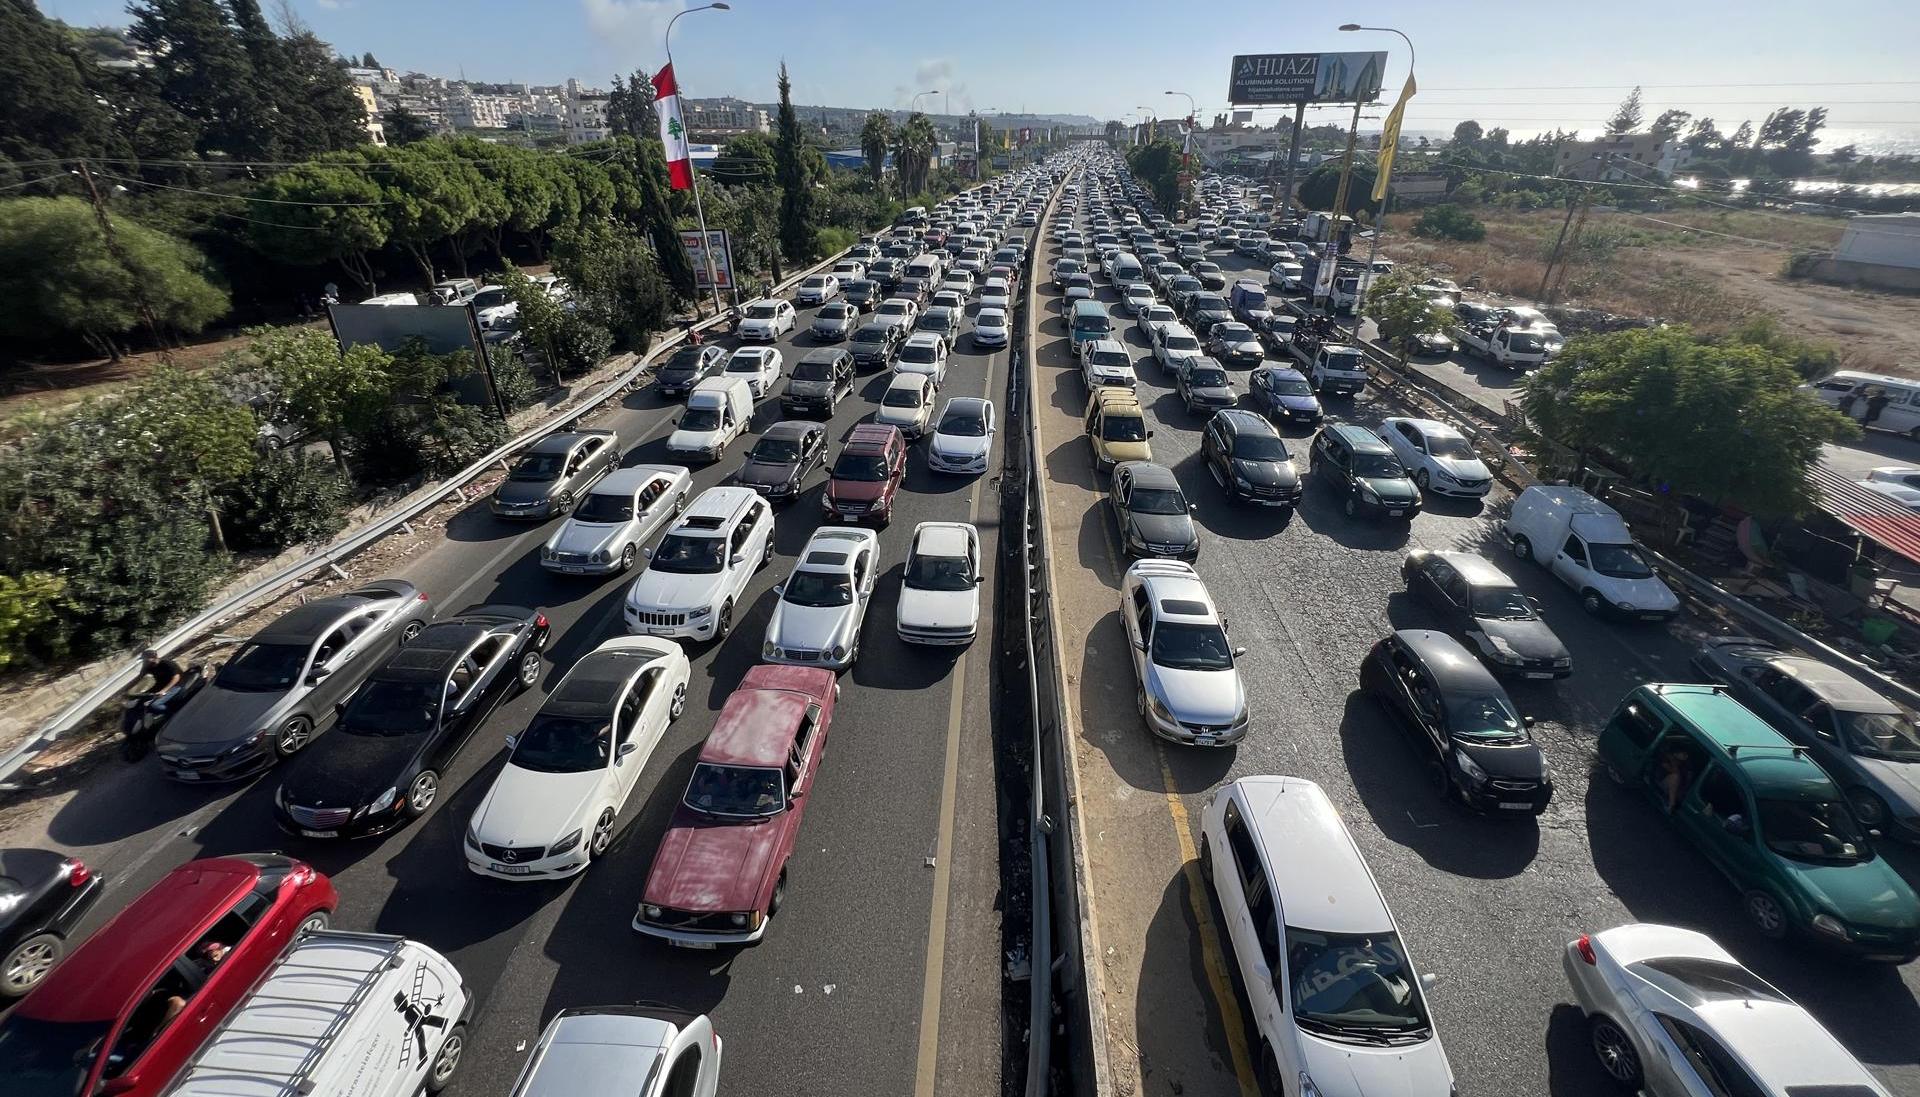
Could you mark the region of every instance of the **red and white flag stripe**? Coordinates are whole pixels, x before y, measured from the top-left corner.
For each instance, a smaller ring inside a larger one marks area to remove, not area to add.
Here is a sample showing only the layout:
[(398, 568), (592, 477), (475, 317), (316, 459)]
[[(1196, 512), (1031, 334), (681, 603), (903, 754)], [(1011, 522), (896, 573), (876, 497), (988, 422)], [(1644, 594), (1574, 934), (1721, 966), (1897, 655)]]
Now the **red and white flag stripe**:
[(655, 107), (668, 166), (672, 190), (684, 190), (693, 188), (693, 173), (688, 142), (680, 106), (680, 99), (671, 62), (652, 78), (655, 97)]

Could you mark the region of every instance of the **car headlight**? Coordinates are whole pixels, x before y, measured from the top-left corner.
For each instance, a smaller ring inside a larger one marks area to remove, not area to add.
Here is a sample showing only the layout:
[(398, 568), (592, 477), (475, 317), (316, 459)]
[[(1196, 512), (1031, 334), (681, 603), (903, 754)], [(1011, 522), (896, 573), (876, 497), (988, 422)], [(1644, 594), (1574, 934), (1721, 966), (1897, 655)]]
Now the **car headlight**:
[(584, 833), (584, 828), (579, 828), (565, 836), (551, 846), (548, 851), (548, 855), (558, 855), (569, 851), (579, 845)]
[(782, 649), (776, 644), (770, 641), (763, 644), (763, 658), (768, 659), (776, 659), (782, 657)]
[(1485, 770), (1463, 751), (1456, 750), (1454, 756), (1456, 764), (1460, 771), (1471, 780), (1477, 783), (1485, 781), (1488, 776)]
[(544, 545), (539, 549), (541, 560), (550, 560), (554, 558), (555, 554), (554, 550), (549, 546)]
[(1252, 483), (1239, 473), (1235, 473), (1233, 481), (1236, 486), (1245, 489), (1250, 489), (1253, 487)]
[(477, 851), (481, 851), (481, 844), (477, 836), (472, 829), (470, 829), (465, 832), (464, 838), (467, 848)]
[(737, 912), (730, 915), (730, 920), (733, 925), (743, 927), (749, 924), (750, 916), (748, 912)]
[(1433, 469), (1435, 478), (1451, 483), (1457, 482), (1457, 477), (1444, 469), (1437, 468)]
[(1148, 694), (1147, 699), (1147, 705), (1150, 712), (1163, 720), (1173, 721), (1174, 717), (1164, 702), (1158, 695)]
[(848, 650), (845, 645), (835, 643), (830, 650), (830, 655), (832, 659), (839, 660), (846, 657)]
[(1498, 636), (1487, 636), (1488, 642), (1492, 649), (1491, 656), (1500, 662), (1518, 662), (1523, 660), (1506, 639)]
[(387, 810), (393, 806), (398, 797), (398, 787), (390, 787), (373, 800), (365, 809), (368, 813), (375, 813)]
[(688, 610), (687, 615), (690, 620), (703, 618), (709, 615), (712, 611), (712, 606), (702, 606)]
[(1310, 1076), (1305, 1072), (1301, 1072), (1298, 1077), (1300, 1097), (1322, 1097), (1320, 1092)]
[(1359, 485), (1359, 492), (1362, 497), (1373, 502), (1379, 502), (1379, 496), (1377, 491), (1368, 481), (1361, 481)]
[(1615, 603), (1616, 608), (1623, 611), (1634, 611), (1638, 607), (1633, 603), (1625, 600)]
[(1557, 668), (1570, 668), (1572, 661), (1570, 656), (1562, 656), (1553, 660), (1553, 665)]
[(650, 920), (656, 920), (660, 918), (662, 914), (662, 908), (656, 905), (647, 904), (642, 906), (642, 913), (644, 917)]
[(597, 563), (605, 563), (610, 562), (612, 558), (610, 553), (606, 548), (593, 553), (592, 560)]
[(1851, 936), (1845, 925), (1837, 918), (1829, 914), (1821, 913), (1814, 916), (1811, 920), (1810, 924), (1812, 928), (1841, 940), (1848, 940)]

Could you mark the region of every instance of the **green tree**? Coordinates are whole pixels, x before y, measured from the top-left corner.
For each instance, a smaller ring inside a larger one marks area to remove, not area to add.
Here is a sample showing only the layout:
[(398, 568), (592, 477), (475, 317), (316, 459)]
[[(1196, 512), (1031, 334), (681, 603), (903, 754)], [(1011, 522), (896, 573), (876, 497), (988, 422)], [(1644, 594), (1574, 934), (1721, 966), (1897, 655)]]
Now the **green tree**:
[(372, 69), (377, 69), (382, 67), (374, 55), (370, 51), (363, 53), (360, 59), (358, 67)]
[(503, 228), (514, 213), (512, 201), (506, 190), (499, 165), (510, 156), (502, 147), (469, 136), (455, 138), (439, 143), (444, 150), (465, 163), (450, 165), (452, 169), (461, 171), (472, 197), (471, 213), (465, 223), (449, 237), (459, 274), (468, 275), (467, 257), (474, 251), (475, 238), (488, 242), (497, 258), (504, 259), (500, 252), (500, 238)]
[(712, 177), (729, 186), (745, 186), (768, 185), (776, 181), (777, 157), (774, 143), (767, 135), (756, 133), (744, 133), (732, 137), (722, 145), (711, 169)]
[(713, 185), (702, 178), (699, 182), (708, 188), (703, 193), (709, 227), (728, 230), (736, 281), (744, 283), (751, 273), (772, 269), (779, 243), (779, 199), (777, 189), (771, 185), (730, 187)]
[(1157, 140), (1148, 144), (1130, 148), (1127, 153), (1128, 166), (1134, 177), (1142, 182), (1153, 195), (1156, 203), (1163, 212), (1171, 214), (1179, 201), (1178, 176), (1180, 164), (1180, 150), (1168, 140)]
[(781, 192), (780, 221), (781, 250), (789, 260), (797, 264), (809, 262), (818, 256), (818, 228), (815, 217), (814, 184), (803, 154), (807, 150), (791, 100), (791, 84), (783, 61), (779, 74), (778, 139), (776, 149), (776, 175)]
[(166, 62), (152, 67), (158, 95), (194, 127), (201, 155), (222, 155), (245, 160), (279, 160), (272, 116), (273, 105), (229, 15), (217, 0), (133, 0), (127, 9), (132, 18), (128, 38)]
[(205, 258), (188, 245), (121, 215), (115, 219), (116, 237), (124, 263), (111, 252), (92, 208), (77, 198), (29, 198), (0, 203), (0, 299), (9, 303), (0, 313), (0, 337), (28, 344), (44, 342), (49, 333), (77, 335), (102, 352), (119, 358), (119, 337), (143, 325), (143, 303), (161, 330), (194, 333), (227, 312), (228, 296), (213, 284)]
[(1726, 141), (1725, 137), (1718, 129), (1714, 119), (1707, 115), (1694, 120), (1683, 143), (1696, 154), (1721, 146)]
[(1435, 307), (1415, 289), (1419, 276), (1403, 267), (1393, 273), (1375, 278), (1366, 295), (1362, 311), (1374, 320), (1384, 340), (1399, 351), (1401, 363), (1405, 362), (1413, 336), (1444, 330), (1448, 319), (1447, 313)]
[(235, 549), (277, 552), (299, 545), (323, 543), (346, 526), (346, 509), (351, 500), (350, 484), (331, 463), (297, 449), (262, 456), (248, 475), (226, 488), (221, 504)]
[(1415, 236), (1471, 242), (1483, 240), (1486, 233), (1485, 225), (1471, 213), (1457, 205), (1445, 204), (1428, 208), (1416, 222), (1412, 230)]
[(1643, 122), (1642, 89), (1636, 85), (1626, 98), (1618, 105), (1606, 124), (1606, 133), (1613, 136), (1625, 135), (1636, 131)]
[(578, 304), (575, 314), (606, 329), (619, 347), (639, 353), (647, 349), (655, 333), (665, 329), (674, 298), (644, 237), (623, 225), (588, 226), (562, 240), (555, 248), (555, 267), (567, 280)]
[(381, 119), (383, 134), (389, 147), (401, 147), (427, 140), (434, 136), (433, 127), (427, 119), (397, 104), (383, 113)]
[(1528, 376), (1520, 401), (1532, 425), (1545, 437), (1576, 448), (1596, 448), (1630, 464), (1637, 474), (1659, 485), (1763, 516), (1792, 515), (1804, 511), (1816, 498), (1807, 473), (1820, 458), (1822, 444), (1857, 435), (1857, 428), (1845, 417), (1795, 391), (1801, 379), (1787, 359), (1759, 345), (1705, 342), (1683, 328), (1660, 328), (1576, 337), (1559, 357)]
[(613, 77), (606, 110), (609, 128), (616, 137), (623, 136), (638, 141), (659, 140), (658, 117), (654, 105), (654, 90), (648, 73), (644, 70), (636, 70), (625, 81), (618, 75)]
[(378, 293), (373, 256), (386, 245), (391, 232), (383, 190), (368, 172), (365, 156), (358, 152), (332, 153), (266, 178), (254, 194), (271, 204), (276, 213), (272, 219), (256, 219), (246, 225), (255, 248), (275, 262), (309, 266), (336, 264), (369, 295)]
[(120, 154), (120, 142), (109, 107), (98, 102), (107, 83), (98, 67), (80, 53), (62, 27), (46, 19), (32, 0), (0, 0), (0, 102), (6, 105), (0, 120), (0, 162)]
[(937, 145), (937, 135), (930, 120), (922, 113), (915, 111), (895, 132), (893, 149), (895, 166), (903, 195), (917, 195), (926, 191), (929, 182), (933, 155)]
[(1670, 109), (1657, 116), (1649, 129), (1649, 133), (1657, 139), (1663, 141), (1671, 140), (1680, 134), (1687, 126), (1692, 117), (1691, 112), (1677, 109)]
[(1453, 131), (1452, 144), (1457, 147), (1470, 148), (1478, 144), (1482, 139), (1484, 132), (1482, 126), (1476, 121), (1470, 119), (1457, 124)]
[(378, 416), (391, 388), (392, 358), (377, 347), (362, 343), (343, 351), (331, 335), (319, 329), (302, 327), (256, 330), (249, 352), (272, 390), (284, 402), (289, 418), (310, 434), (327, 442), (336, 466), (344, 476), (349, 472), (346, 461), (347, 439), (366, 430)]
[[(1332, 211), (1338, 192), (1341, 169), (1338, 163), (1324, 165), (1310, 173), (1299, 189), (1299, 201), (1308, 210)], [(1344, 213), (1350, 216), (1356, 216), (1372, 207), (1371, 192), (1374, 182), (1374, 170), (1370, 165), (1354, 162), (1351, 171)]]
[(438, 280), (431, 250), (465, 229), (478, 216), (479, 204), (476, 193), (477, 171), (457, 159), (443, 141), (436, 139), (388, 151), (389, 166), (382, 179), (382, 190), (391, 229), (389, 239), (416, 263), (426, 285)]
[(863, 126), (860, 137), (860, 146), (868, 175), (877, 189), (884, 183), (885, 161), (892, 143), (894, 128), (888, 115), (878, 110), (869, 113)]
[(31, 645), (55, 624), (63, 608), (66, 583), (62, 576), (44, 571), (35, 571), (19, 576), (0, 574), (0, 672), (32, 660)]
[(249, 474), (255, 465), (256, 422), (250, 409), (232, 400), (210, 377), (163, 366), (146, 375), (142, 382), (122, 397), (102, 405), (102, 414), (114, 417), (108, 426), (123, 441), (122, 454), (145, 463), (144, 476), (166, 487), (168, 494), (206, 515), (213, 546), (221, 552), (227, 548), (218, 505), (219, 496)]
[(335, 63), (331, 48), (308, 30), (302, 29), (278, 41), (278, 66), (272, 82), (276, 107), (276, 129), (283, 158), (296, 159), (370, 144), (365, 108), (344, 68)]
[(561, 363), (557, 353), (558, 343), (567, 311), (549, 295), (544, 287), (534, 282), (512, 263), (507, 263), (497, 280), (517, 306), (515, 324), (522, 345), (536, 350), (555, 372), (555, 385), (563, 383), (559, 371)]

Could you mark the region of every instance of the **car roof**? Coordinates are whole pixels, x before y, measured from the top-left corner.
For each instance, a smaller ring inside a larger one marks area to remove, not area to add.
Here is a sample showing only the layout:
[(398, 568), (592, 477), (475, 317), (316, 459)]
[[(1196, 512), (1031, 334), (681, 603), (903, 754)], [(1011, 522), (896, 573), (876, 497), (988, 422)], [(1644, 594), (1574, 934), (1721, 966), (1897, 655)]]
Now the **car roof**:
[(16, 1010), (17, 1015), (55, 1021), (94, 1022), (111, 1021), (143, 999), (163, 971), (260, 879), (260, 866), (239, 858), (210, 858), (182, 864), (148, 889), (81, 945), (39, 985)]
[(489, 633), (490, 629), (477, 623), (456, 618), (430, 624), (411, 641), (398, 649), (371, 677), (387, 681), (409, 681), (422, 682), (445, 678), (472, 645)]
[(1389, 445), (1362, 425), (1351, 423), (1335, 423), (1329, 425), (1326, 429), (1345, 440), (1355, 450), (1386, 453), (1391, 451)]
[(895, 373), (889, 381), (887, 388), (891, 390), (896, 388), (903, 389), (924, 389), (931, 384), (929, 376), (923, 373), (906, 372)]
[(1445, 691), (1504, 692), (1485, 665), (1449, 634), (1434, 630), (1418, 629), (1404, 629), (1395, 631), (1395, 636), (1421, 661), (1436, 686)]
[(590, 489), (590, 494), (629, 495), (656, 477), (674, 478), (678, 467), (654, 465), (637, 465), (617, 469), (603, 478)]
[[(939, 335), (929, 332), (916, 332), (907, 339), (905, 345), (930, 346), (944, 346), (944, 342)], [(928, 316), (949, 311), (941, 307), (937, 307), (928, 310)]]
[(1425, 436), (1458, 436), (1463, 437), (1462, 432), (1449, 424), (1432, 419), (1405, 417), (1393, 417), (1395, 421), (1406, 423), (1418, 429)]
[(1836, 709), (1841, 711), (1899, 713), (1901, 709), (1876, 691), (1829, 664), (1815, 659), (1782, 653), (1767, 660), (1770, 664), (1793, 678)]
[(947, 402), (943, 414), (957, 411), (969, 414), (984, 414), (990, 412), (992, 407), (991, 401), (985, 398), (967, 397), (952, 397)]
[(1263, 434), (1278, 436), (1278, 431), (1264, 416), (1245, 409), (1229, 408), (1215, 412), (1215, 418), (1231, 424), (1236, 433)]
[(800, 438), (808, 434), (823, 432), (824, 428), (820, 423), (796, 420), (782, 420), (769, 427), (761, 437), (765, 438), (786, 437)]
[(1659, 683), (1647, 683), (1639, 691), (1654, 696), (1683, 718), (1685, 727), (1748, 776), (1756, 790), (1787, 797), (1828, 798), (1837, 794), (1832, 781), (1803, 748), (1797, 747), (1720, 686)]
[(1131, 461), (1122, 463), (1121, 467), (1125, 468), (1136, 486), (1179, 489), (1178, 480), (1169, 468), (1149, 461)]
[(1303, 930), (1344, 934), (1375, 934), (1394, 929), (1393, 920), (1365, 862), (1330, 799), (1316, 783), (1293, 776), (1250, 776), (1234, 781), (1233, 786), (1246, 806), (1246, 821), (1266, 854), (1285, 925)]
[(921, 555), (955, 557), (964, 556), (968, 550), (969, 540), (965, 526), (960, 523), (938, 522), (926, 522), (916, 528), (913, 544), (914, 551)]
[(665, 1052), (679, 1032), (673, 1023), (615, 1007), (566, 1012), (551, 1022), (536, 1067), (513, 1097), (570, 1097), (590, 1092), (605, 1097), (638, 1097), (658, 1075)]
[(809, 704), (822, 702), (835, 688), (835, 674), (823, 668), (761, 664), (748, 671), (738, 688), (728, 697), (700, 753), (700, 761), (709, 763), (773, 767), (784, 766), (797, 728)]
[[(864, 450), (879, 452), (894, 438), (899, 435), (898, 428), (888, 425), (867, 423), (856, 425), (849, 434), (841, 452), (860, 452)], [(923, 375), (905, 375), (918, 377)]]
[(800, 360), (800, 364), (830, 364), (850, 355), (844, 348), (835, 347), (821, 347), (808, 351)]
[(532, 453), (564, 453), (569, 451), (583, 439), (585, 435), (573, 432), (561, 431), (549, 435), (535, 443), (527, 452)]
[[(828, 526), (816, 530), (803, 547), (796, 570), (817, 566), (837, 572), (850, 568), (851, 554), (862, 548), (873, 548), (879, 539), (873, 531), (858, 527), (838, 527)], [(836, 561), (821, 561), (813, 558), (821, 554), (841, 557)]]
[[(1161, 568), (1140, 568), (1137, 564), (1131, 570), (1138, 572), (1151, 600), (1162, 617), (1214, 622), (1219, 616), (1205, 585), (1190, 567), (1177, 571)], [(1183, 609), (1171, 609), (1169, 603), (1190, 603), (1205, 607), (1205, 613), (1196, 613)], [(1147, 561), (1160, 564), (1177, 563), (1172, 561)]]
[(730, 519), (741, 509), (759, 497), (755, 491), (749, 488), (734, 486), (717, 486), (700, 493), (682, 516), (682, 523), (694, 518)]
[(1479, 587), (1501, 586), (1512, 587), (1517, 585), (1509, 576), (1486, 558), (1473, 553), (1450, 551), (1431, 551), (1427, 555), (1445, 561), (1472, 586)]
[(370, 599), (349, 595), (340, 595), (316, 601), (294, 608), (268, 624), (252, 637), (252, 641), (267, 643), (304, 644), (313, 641), (339, 621), (342, 616), (366, 604)]
[(559, 686), (550, 693), (538, 711), (543, 714), (589, 718), (607, 714), (627, 681), (644, 667), (660, 658), (658, 653), (632, 648), (608, 648), (589, 652), (568, 669)]

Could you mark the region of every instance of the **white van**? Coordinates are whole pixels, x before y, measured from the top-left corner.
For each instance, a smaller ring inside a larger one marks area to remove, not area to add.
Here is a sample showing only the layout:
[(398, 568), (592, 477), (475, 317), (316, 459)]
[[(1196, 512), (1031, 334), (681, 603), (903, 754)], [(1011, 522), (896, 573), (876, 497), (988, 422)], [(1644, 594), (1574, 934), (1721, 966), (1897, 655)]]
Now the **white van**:
[(1801, 391), (1813, 395), (1828, 405), (1841, 409), (1857, 421), (1863, 419), (1868, 411), (1868, 400), (1874, 387), (1882, 389), (1889, 400), (1871, 426), (1875, 429), (1904, 434), (1920, 442), (1920, 383), (1913, 379), (1842, 370), (1800, 387)]
[(1119, 251), (1110, 255), (1106, 261), (1106, 272), (1111, 283), (1116, 286), (1120, 286), (1145, 280), (1141, 263), (1135, 255), (1129, 252)]
[(458, 970), (440, 954), (416, 942), (388, 935), (322, 930), (306, 935), (280, 958), (175, 1079), (167, 1093), (171, 1097), (408, 1097), (437, 1093), (451, 1081), (464, 1049), (472, 1001)]
[(667, 441), (667, 452), (677, 457), (716, 460), (731, 442), (746, 430), (753, 417), (753, 396), (751, 383), (738, 376), (708, 377), (696, 383), (689, 395), (685, 409), (675, 423), (677, 427)]
[(1655, 574), (1632, 539), (1628, 526), (1617, 511), (1581, 489), (1563, 485), (1535, 485), (1524, 490), (1516, 499), (1503, 529), (1516, 556), (1537, 561), (1580, 596), (1584, 608), (1591, 614), (1610, 612), (1638, 620), (1665, 620), (1677, 614), (1680, 600)]
[(945, 266), (942, 260), (932, 252), (923, 252), (907, 264), (905, 277), (917, 278), (930, 288), (938, 285), (944, 274)]

